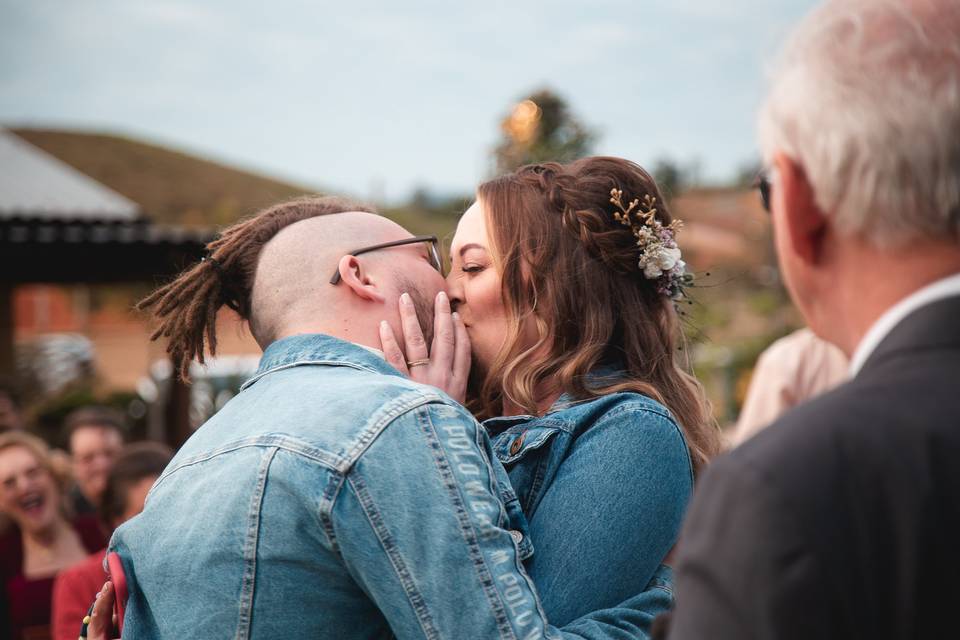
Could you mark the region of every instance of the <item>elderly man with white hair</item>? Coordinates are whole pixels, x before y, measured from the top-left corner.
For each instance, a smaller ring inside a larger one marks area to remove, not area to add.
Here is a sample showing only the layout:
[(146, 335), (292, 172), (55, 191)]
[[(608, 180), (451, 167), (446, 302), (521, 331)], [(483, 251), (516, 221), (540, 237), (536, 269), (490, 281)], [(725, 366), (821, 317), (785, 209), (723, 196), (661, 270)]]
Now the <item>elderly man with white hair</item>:
[(671, 639), (909, 638), (956, 637), (960, 586), (960, 3), (956, 0), (837, 0), (823, 4), (802, 23), (785, 49), (760, 118), (761, 146), (768, 167), (760, 191), (770, 210), (781, 270), (790, 293), (812, 330), (851, 356), (851, 381), (783, 416), (775, 426), (714, 463), (701, 482), (680, 541), (676, 582), (677, 607), (669, 630)]

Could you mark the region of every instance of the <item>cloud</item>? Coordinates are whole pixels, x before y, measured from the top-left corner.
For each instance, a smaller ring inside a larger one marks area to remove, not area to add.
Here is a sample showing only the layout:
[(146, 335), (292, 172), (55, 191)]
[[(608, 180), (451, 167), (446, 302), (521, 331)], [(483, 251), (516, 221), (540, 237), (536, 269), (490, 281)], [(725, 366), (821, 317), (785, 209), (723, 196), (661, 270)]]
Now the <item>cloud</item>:
[(215, 28), (224, 23), (222, 15), (203, 5), (195, 3), (190, 4), (163, 0), (142, 0), (137, 2), (122, 2), (121, 8), (137, 18), (154, 26), (165, 25), (192, 30), (201, 30)]
[(662, 150), (681, 158), (701, 155), (709, 172), (733, 171), (753, 142), (751, 105), (760, 91), (764, 53), (777, 45), (777, 28), (792, 21), (813, 0), (791, 0), (707, 2), (702, 0), (533, 0), (521, 3), (499, 0), (481, 4), (433, 1), (409, 3), (369, 0), (333, 4), (299, 0), (252, 3), (233, 0), (100, 0), (84, 2), (2, 0), (4, 20), (0, 22), (0, 121), (42, 117), (64, 122), (89, 123), (186, 143), (247, 164), (333, 186), (367, 185), (380, 175), (397, 191), (419, 179), (441, 189), (471, 188), (488, 167), (484, 161), (497, 136), (497, 123), (513, 100), (548, 84), (568, 99), (575, 114), (604, 133), (603, 148), (646, 162)]

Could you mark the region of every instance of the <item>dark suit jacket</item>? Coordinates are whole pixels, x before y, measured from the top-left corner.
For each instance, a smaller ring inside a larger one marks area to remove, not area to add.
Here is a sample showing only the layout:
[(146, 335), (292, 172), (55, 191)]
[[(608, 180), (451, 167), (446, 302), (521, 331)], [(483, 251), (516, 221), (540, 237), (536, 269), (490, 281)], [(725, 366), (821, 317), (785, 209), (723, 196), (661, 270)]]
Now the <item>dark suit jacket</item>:
[(713, 463), (701, 481), (681, 537), (676, 575), (676, 606), (671, 625), (670, 640), (705, 639), (960, 638), (960, 296), (924, 306), (906, 318), (885, 338), (852, 381), (788, 413), (755, 438)]

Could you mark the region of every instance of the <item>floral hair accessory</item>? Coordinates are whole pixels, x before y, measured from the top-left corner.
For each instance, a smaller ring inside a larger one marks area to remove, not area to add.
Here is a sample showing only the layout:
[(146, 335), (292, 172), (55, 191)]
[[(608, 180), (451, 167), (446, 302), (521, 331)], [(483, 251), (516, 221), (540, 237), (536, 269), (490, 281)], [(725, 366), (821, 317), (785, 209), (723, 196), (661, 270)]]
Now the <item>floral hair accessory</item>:
[(657, 199), (647, 194), (642, 199), (633, 199), (626, 208), (622, 201), (622, 189), (612, 188), (610, 202), (620, 210), (614, 212), (614, 219), (630, 228), (637, 241), (639, 252), (638, 266), (646, 279), (658, 281), (658, 291), (674, 300), (680, 300), (684, 295), (684, 288), (693, 284), (693, 275), (686, 272), (686, 264), (681, 258), (681, 252), (675, 240), (676, 234), (682, 226), (682, 221), (676, 220), (665, 226), (656, 218), (657, 208)]

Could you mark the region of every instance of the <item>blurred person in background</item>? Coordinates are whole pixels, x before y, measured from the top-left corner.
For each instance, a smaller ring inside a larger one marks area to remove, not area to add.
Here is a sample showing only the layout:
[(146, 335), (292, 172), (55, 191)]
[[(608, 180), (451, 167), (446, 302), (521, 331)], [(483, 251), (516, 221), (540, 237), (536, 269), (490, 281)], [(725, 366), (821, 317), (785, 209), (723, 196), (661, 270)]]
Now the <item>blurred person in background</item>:
[[(127, 445), (116, 459), (107, 479), (99, 512), (102, 523), (110, 531), (141, 512), (148, 492), (172, 458), (173, 452), (167, 445), (154, 442), (141, 442)], [(52, 616), (52, 635), (55, 640), (75, 640), (83, 618), (107, 577), (103, 568), (106, 547), (79, 563), (64, 570), (58, 574), (53, 587)]]
[(100, 505), (108, 474), (116, 457), (122, 449), (126, 427), (126, 422), (122, 413), (109, 407), (91, 406), (76, 409), (65, 418), (64, 429), (71, 461), (74, 484), (70, 491), (69, 497), (73, 510), (79, 514), (96, 514)]
[[(10, 379), (4, 376), (0, 376), (0, 434), (13, 430), (19, 430), (25, 427), (19, 392), (16, 384)], [(0, 512), (0, 535), (6, 532), (11, 523), (10, 519), (4, 514)]]
[(761, 431), (788, 410), (837, 386), (849, 378), (849, 360), (840, 349), (816, 336), (809, 328), (803, 328), (777, 340), (761, 353), (755, 366), (745, 400), (735, 427), (727, 439), (730, 447), (738, 446)]
[(55, 576), (61, 570), (82, 560), (89, 554), (103, 547), (106, 541), (104, 532), (96, 518), (89, 516), (69, 517), (64, 504), (64, 479), (53, 463), (47, 446), (41, 439), (22, 431), (0, 434), (0, 511), (11, 519), (15, 526), (0, 538), (0, 579), (3, 589), (3, 607), (0, 611), (0, 633), (3, 637), (18, 640), (50, 637), (51, 595)]
[[(674, 221), (651, 174), (631, 161), (613, 157), (589, 157), (565, 164), (545, 163), (527, 166), (479, 185), (476, 202), (461, 216), (451, 247), (451, 270), (447, 282), (451, 303), (464, 322), (473, 349), (474, 402), (528, 518), (536, 551), (527, 564), (549, 618), (562, 624), (595, 609), (613, 606), (631, 594), (657, 587), (672, 595), (672, 574), (665, 559), (676, 540), (694, 484), (694, 476), (720, 448), (720, 434), (701, 386), (685, 368), (678, 302), (688, 278), (673, 236), (680, 222)], [(402, 306), (405, 353), (386, 324), (382, 343), (389, 363), (419, 381), (434, 384), (462, 403), (468, 370), (452, 371), (428, 354), (412, 305)], [(408, 368), (407, 360), (424, 363)]]
[(956, 632), (960, 556), (960, 267), (960, 4), (956, 0), (837, 0), (824, 3), (802, 22), (786, 46), (760, 114), (761, 151), (769, 169), (760, 192), (770, 209), (779, 265), (789, 292), (811, 330), (850, 356), (852, 380), (786, 413), (769, 428), (713, 463), (699, 485), (679, 545), (672, 639), (901, 639), (953, 637)]
[(13, 381), (5, 377), (0, 377), (0, 434), (7, 431), (23, 429), (25, 427), (20, 400), (20, 396), (17, 388)]

